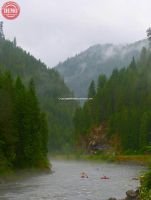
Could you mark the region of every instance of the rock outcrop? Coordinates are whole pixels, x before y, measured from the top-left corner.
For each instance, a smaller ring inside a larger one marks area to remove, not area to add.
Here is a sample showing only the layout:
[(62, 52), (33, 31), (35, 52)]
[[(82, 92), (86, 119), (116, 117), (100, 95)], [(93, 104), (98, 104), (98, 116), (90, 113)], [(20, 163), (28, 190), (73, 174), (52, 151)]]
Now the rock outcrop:
[[(133, 191), (135, 190), (128, 190), (126, 193), (126, 197), (123, 199), (120, 200), (140, 200), (139, 194), (139, 190)], [(107, 200), (119, 200), (115, 198), (114, 198), (110, 198)]]

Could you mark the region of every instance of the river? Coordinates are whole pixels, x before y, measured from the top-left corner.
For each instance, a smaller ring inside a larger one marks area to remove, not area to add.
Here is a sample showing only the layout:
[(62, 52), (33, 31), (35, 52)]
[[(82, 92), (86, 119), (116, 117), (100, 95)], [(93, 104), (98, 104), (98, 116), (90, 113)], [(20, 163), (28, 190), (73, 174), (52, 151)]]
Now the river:
[[(105, 164), (92, 163), (88, 162), (70, 161), (52, 161), (53, 169), (54, 173), (50, 174), (46, 174), (36, 175), (25, 177), (16, 181), (6, 182), (0, 184), (0, 200), (106, 200), (110, 197), (115, 197), (119, 199), (125, 197), (125, 192), (130, 189), (136, 189), (139, 185), (139, 181), (132, 179), (137, 177), (144, 168), (140, 166), (133, 165)], [(88, 174), (88, 178), (81, 178), (79, 174), (83, 171)], [(109, 179), (104, 180), (99, 177), (108, 176)]]

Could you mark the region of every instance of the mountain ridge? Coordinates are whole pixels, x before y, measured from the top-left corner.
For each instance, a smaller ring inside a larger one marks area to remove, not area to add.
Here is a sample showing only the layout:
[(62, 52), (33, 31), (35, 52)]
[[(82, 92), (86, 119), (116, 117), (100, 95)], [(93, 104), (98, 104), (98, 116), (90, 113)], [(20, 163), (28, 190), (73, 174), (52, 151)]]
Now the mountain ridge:
[(96, 81), (99, 75), (100, 74), (104, 74), (108, 76), (110, 76), (113, 70), (113, 69), (118, 68), (118, 69), (129, 65), (129, 64), (134, 56), (137, 60), (138, 58), (142, 48), (144, 47), (148, 47), (148, 42), (145, 38), (144, 40), (140, 40), (130, 44), (126, 44), (122, 45), (122, 44), (117, 45), (111, 44), (97, 44), (90, 47), (86, 50), (78, 54), (73, 57), (69, 58), (63, 62), (60, 63), (56, 66), (53, 68), (56, 70), (64, 77), (64, 81), (68, 86), (75, 94), (75, 96), (80, 97), (86, 97), (88, 88), (91, 81), (94, 80)]

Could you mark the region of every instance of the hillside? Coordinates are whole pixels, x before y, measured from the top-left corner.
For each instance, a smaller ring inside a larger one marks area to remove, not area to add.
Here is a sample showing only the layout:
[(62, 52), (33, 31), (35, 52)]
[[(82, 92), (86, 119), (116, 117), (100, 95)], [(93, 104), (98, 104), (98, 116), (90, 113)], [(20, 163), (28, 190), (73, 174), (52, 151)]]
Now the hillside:
[(123, 67), (128, 65), (130, 63), (133, 56), (137, 59), (141, 50), (143, 46), (147, 47), (148, 46), (148, 42), (147, 40), (143, 40), (127, 45), (121, 45), (105, 44), (103, 45), (99, 44), (91, 47), (83, 52), (79, 54), (74, 57), (68, 59), (64, 62), (63, 63), (59, 63), (55, 68), (64, 78), (65, 82), (68, 86), (75, 94), (75, 96), (80, 97), (86, 97), (87, 93), (88, 87), (91, 81), (93, 80), (97, 81), (98, 75), (102, 73), (108, 76), (111, 75), (113, 69), (115, 68), (119, 69)]
[[(92, 101), (87, 101), (82, 108), (77, 109), (76, 114), (74, 119), (76, 131), (77, 144), (81, 147), (86, 148), (88, 151), (100, 148), (103, 148), (107, 146), (107, 151), (109, 148), (113, 152), (119, 153), (121, 152), (128, 153), (132, 153), (140, 152), (138, 153), (150, 152), (151, 148), (151, 110), (150, 112), (151, 104), (151, 52), (144, 47), (141, 52), (140, 57), (137, 62), (133, 59), (128, 67), (120, 69), (121, 70), (114, 69), (111, 76), (108, 78), (104, 75), (100, 75), (97, 84), (97, 89), (94, 95)], [(88, 89), (91, 90), (91, 87)]]
[(18, 75), (22, 78), (23, 82), (27, 85), (32, 77), (34, 81), (35, 85), (38, 96), (40, 103), (41, 108), (47, 113), (49, 126), (49, 150), (55, 149), (59, 150), (68, 149), (71, 144), (72, 138), (72, 128), (73, 130), (72, 118), (76, 105), (75, 103), (71, 102), (62, 102), (57, 99), (60, 97), (72, 96), (70, 91), (59, 74), (59, 73), (52, 69), (48, 69), (45, 64), (35, 58), (29, 53), (25, 52), (22, 48), (16, 46), (16, 41), (11, 42), (2, 38), (0, 40), (0, 70), (3, 71), (9, 70), (12, 74), (15, 79)]

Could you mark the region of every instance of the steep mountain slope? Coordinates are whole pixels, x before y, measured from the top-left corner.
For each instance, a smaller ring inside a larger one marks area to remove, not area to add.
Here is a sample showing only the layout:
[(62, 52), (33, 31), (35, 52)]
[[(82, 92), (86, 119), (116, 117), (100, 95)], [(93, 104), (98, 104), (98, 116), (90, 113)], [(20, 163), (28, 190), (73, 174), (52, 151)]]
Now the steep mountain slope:
[(2, 71), (9, 70), (14, 77), (20, 76), (25, 84), (27, 85), (32, 77), (34, 81), (36, 89), (39, 99), (41, 108), (46, 112), (48, 116), (49, 128), (49, 138), (50, 136), (49, 145), (50, 149), (54, 149), (61, 150), (68, 147), (71, 143), (72, 137), (72, 117), (76, 104), (72, 102), (62, 102), (57, 99), (60, 97), (72, 96), (72, 95), (68, 88), (65, 84), (63, 80), (60, 76), (59, 73), (52, 69), (48, 69), (45, 64), (43, 64), (40, 60), (36, 60), (33, 56), (25, 52), (22, 48), (16, 47), (16, 43), (0, 38), (0, 70)]
[(116, 68), (120, 68), (128, 65), (131, 61), (133, 56), (136, 58), (138, 58), (140, 52), (143, 46), (147, 47), (148, 46), (148, 42), (147, 40), (143, 40), (132, 44), (126, 45), (115, 45), (111, 44), (97, 45), (91, 47), (85, 51), (79, 54), (74, 57), (70, 58), (64, 62), (63, 63), (59, 63), (55, 68), (64, 78), (65, 82), (74, 92), (76, 96), (80, 97), (87, 96), (87, 92), (88, 88), (89, 85), (92, 80), (97, 80), (99, 74), (102, 73), (108, 76), (111, 74), (113, 69)]
[(80, 147), (87, 151), (102, 150), (109, 150), (119, 152), (118, 153), (122, 151), (126, 153), (135, 152), (133, 153), (139, 152), (140, 153), (146, 152), (150, 152), (151, 148), (151, 110), (150, 112), (151, 104), (151, 50), (149, 49), (143, 48), (140, 55), (140, 59), (138, 59), (136, 63), (134, 59), (133, 59), (127, 68), (123, 68), (119, 70), (114, 69), (110, 77), (106, 78), (104, 75), (100, 75), (96, 93), (93, 97), (93, 101), (86, 101), (83, 107), (77, 109), (74, 119), (75, 125), (75, 134), (77, 141), (77, 147)]

